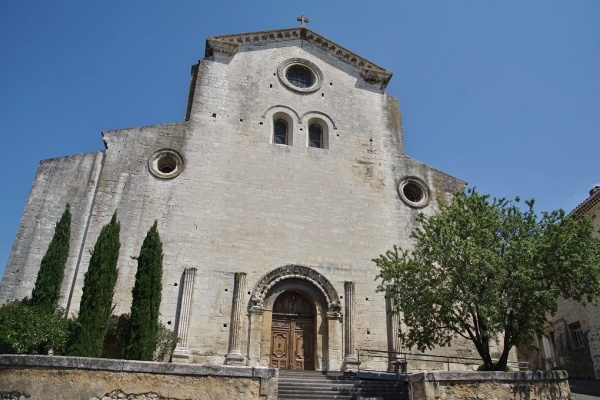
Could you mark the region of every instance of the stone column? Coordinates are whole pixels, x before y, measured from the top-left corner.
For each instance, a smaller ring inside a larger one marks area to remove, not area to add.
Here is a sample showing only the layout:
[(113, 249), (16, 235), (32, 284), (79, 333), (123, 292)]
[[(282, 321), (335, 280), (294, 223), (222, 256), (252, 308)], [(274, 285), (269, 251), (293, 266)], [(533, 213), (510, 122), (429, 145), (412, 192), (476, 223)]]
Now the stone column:
[(346, 281), (344, 284), (345, 298), (344, 329), (345, 340), (344, 353), (344, 370), (353, 372), (358, 371), (359, 361), (355, 351), (354, 332), (354, 328), (353, 324), (354, 320), (354, 297), (355, 290), (354, 282), (350, 281)]
[(241, 352), (241, 347), (240, 343), (241, 337), (241, 333), (244, 304), (243, 299), (243, 293), (245, 289), (246, 272), (236, 272), (235, 276), (231, 314), (230, 327), (229, 347), (225, 362), (226, 364), (233, 365), (243, 365), (245, 358)]
[(392, 312), (393, 308), (392, 300), (387, 296), (385, 296), (386, 314), (386, 319), (388, 342), (388, 351), (391, 352), (388, 358), (389, 363), (388, 372), (403, 372), (402, 370), (406, 368), (404, 358), (399, 354), (401, 351), (400, 326), (400, 315)]
[(180, 339), (172, 357), (174, 363), (189, 363), (188, 340), (189, 321), (193, 296), (193, 289), (197, 268), (185, 268), (182, 279), (181, 300), (176, 331)]

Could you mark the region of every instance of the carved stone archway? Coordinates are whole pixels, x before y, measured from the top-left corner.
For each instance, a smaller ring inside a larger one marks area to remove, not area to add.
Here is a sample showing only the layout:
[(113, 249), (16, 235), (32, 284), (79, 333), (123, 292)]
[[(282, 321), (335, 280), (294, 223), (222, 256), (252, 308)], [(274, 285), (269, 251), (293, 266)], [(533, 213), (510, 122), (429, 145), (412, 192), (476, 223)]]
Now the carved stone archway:
[(290, 264), (285, 266), (277, 268), (263, 276), (259, 281), (255, 287), (250, 300), (250, 310), (260, 309), (264, 309), (265, 303), (265, 299), (271, 288), (280, 282), (289, 279), (297, 279), (309, 282), (321, 292), (326, 302), (327, 312), (330, 317), (340, 317), (341, 306), (337, 292), (333, 286), (322, 274), (311, 268), (299, 265)]
[(249, 365), (268, 365), (272, 359), (270, 355), (273, 317), (277, 312), (274, 308), (275, 301), (282, 294), (288, 292), (296, 292), (306, 296), (314, 302), (316, 314), (315, 325), (316, 350), (314, 368), (318, 370), (340, 370), (342, 363), (342, 323), (341, 306), (337, 292), (327, 278), (312, 268), (300, 265), (287, 265), (275, 269), (261, 277), (255, 286), (250, 299), (249, 306), (250, 332), (248, 352)]

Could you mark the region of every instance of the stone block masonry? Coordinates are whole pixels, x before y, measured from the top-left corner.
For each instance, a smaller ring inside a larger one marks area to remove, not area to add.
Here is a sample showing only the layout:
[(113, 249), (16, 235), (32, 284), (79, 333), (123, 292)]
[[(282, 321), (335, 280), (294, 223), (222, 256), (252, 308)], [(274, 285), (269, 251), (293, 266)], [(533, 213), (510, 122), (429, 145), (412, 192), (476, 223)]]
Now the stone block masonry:
[(92, 400), (124, 398), (133, 399), (165, 399), (173, 400), (196, 399), (259, 399), (268, 400), (277, 398), (278, 370), (270, 368), (168, 364), (164, 363), (68, 357), (16, 355), (0, 355), (0, 399), (54, 399), (59, 400), (88, 399)]
[(565, 400), (573, 398), (570, 391), (566, 371), (537, 371), (533, 372), (435, 372), (419, 373), (409, 376), (409, 382), (411, 390), (411, 400), (449, 400), (460, 399), (495, 400), (499, 399), (508, 400), (516, 399), (543, 400), (549, 399), (556, 400)]

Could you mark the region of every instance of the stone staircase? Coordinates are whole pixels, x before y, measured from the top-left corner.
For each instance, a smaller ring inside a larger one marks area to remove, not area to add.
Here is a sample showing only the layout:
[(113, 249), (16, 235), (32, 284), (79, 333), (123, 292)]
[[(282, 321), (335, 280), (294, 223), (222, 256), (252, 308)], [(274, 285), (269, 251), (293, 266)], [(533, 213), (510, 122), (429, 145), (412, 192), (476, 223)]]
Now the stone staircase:
[(300, 371), (279, 370), (278, 400), (310, 400), (333, 399), (380, 400), (408, 400), (408, 385), (404, 377), (396, 375), (386, 374), (366, 373), (362, 372), (358, 374), (337, 372)]

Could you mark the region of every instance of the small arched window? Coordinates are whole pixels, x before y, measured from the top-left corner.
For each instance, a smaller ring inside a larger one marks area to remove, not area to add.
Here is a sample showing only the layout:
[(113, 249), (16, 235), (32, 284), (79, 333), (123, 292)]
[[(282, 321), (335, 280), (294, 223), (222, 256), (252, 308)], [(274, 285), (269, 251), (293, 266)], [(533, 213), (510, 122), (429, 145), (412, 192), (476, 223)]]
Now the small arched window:
[(286, 121), (282, 119), (278, 119), (274, 121), (273, 143), (278, 144), (288, 145), (288, 125)]
[(309, 139), (308, 143), (309, 147), (322, 148), (323, 148), (323, 129), (317, 124), (311, 124), (309, 127)]

